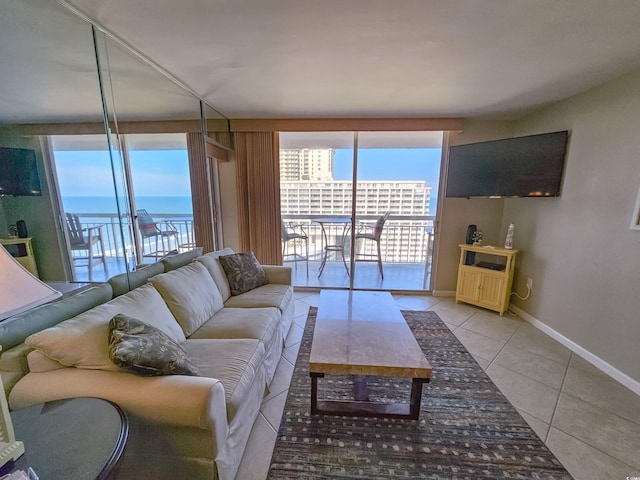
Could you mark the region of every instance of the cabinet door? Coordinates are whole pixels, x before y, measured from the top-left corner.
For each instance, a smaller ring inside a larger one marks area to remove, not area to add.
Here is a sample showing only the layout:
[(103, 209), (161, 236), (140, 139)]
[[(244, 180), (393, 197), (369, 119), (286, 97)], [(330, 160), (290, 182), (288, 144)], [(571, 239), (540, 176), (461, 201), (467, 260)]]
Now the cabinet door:
[(479, 302), (489, 308), (495, 308), (499, 309), (501, 307), (505, 293), (505, 274), (497, 274), (483, 273), (479, 291)]
[(459, 273), (458, 285), (457, 292), (457, 296), (456, 300), (471, 302), (478, 302), (482, 276), (476, 268), (467, 268), (461, 267)]

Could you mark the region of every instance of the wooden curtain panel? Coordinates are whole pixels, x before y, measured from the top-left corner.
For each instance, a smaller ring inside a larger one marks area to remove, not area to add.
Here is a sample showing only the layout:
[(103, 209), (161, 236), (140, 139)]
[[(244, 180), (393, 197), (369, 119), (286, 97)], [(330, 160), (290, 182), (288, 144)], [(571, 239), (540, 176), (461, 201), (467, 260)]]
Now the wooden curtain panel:
[(279, 138), (277, 132), (237, 132), (234, 136), (234, 145), (236, 164), (240, 247), (242, 251), (252, 250), (262, 264), (282, 265), (281, 240), (280, 186), (279, 163)]
[(212, 210), (209, 194), (209, 187), (207, 169), (207, 162), (205, 142), (202, 133), (187, 133), (187, 143), (192, 197), (193, 213), (193, 221), (194, 239), (196, 246), (203, 246), (203, 253), (207, 253), (215, 250), (215, 244), (213, 230)]

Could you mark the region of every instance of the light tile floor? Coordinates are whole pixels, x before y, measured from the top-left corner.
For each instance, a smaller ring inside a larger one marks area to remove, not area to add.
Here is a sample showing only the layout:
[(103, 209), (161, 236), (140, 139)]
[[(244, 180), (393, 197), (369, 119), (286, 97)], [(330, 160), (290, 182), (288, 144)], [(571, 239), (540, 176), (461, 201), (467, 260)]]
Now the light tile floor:
[[(506, 314), (502, 317), (486, 310), (460, 304), (449, 298), (393, 295), (401, 309), (434, 310), (471, 353), (480, 365), (570, 473), (577, 480), (624, 479), (628, 477), (640, 477), (640, 397), (608, 376), (556, 341), (518, 317)], [(271, 386), (269, 396), (265, 398), (258, 418), (254, 426), (236, 480), (258, 480), (266, 478), (309, 306), (318, 306), (319, 293), (296, 292), (295, 322), (285, 343), (285, 349)]]

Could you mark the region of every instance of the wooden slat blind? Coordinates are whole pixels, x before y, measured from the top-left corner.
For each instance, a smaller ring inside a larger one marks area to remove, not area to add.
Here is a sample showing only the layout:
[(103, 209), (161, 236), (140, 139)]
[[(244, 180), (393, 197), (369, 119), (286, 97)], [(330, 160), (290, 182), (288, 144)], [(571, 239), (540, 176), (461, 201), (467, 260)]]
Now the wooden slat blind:
[(252, 250), (262, 264), (282, 265), (281, 241), (280, 186), (279, 163), (279, 137), (277, 132), (238, 132), (234, 134), (238, 204), (240, 248), (244, 251)]
[(191, 187), (192, 194), (194, 239), (197, 246), (203, 247), (203, 253), (214, 251), (216, 247), (213, 234), (213, 230), (211, 204), (209, 194), (209, 187), (207, 171), (207, 163), (206, 148), (204, 138), (201, 133), (187, 133), (187, 142)]

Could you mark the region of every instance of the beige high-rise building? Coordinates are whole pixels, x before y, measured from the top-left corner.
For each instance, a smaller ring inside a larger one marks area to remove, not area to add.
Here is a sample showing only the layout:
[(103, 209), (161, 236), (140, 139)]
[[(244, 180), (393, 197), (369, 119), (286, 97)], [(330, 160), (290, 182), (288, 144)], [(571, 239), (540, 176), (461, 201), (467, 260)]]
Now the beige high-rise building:
[(335, 151), (334, 149), (313, 149), (306, 148), (302, 149), (280, 149), (280, 175), (282, 181), (317, 180), (331, 180), (333, 177), (333, 162)]

